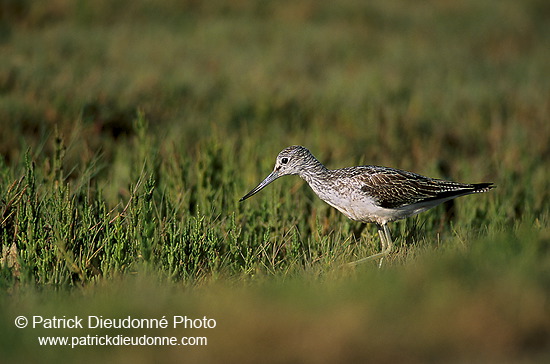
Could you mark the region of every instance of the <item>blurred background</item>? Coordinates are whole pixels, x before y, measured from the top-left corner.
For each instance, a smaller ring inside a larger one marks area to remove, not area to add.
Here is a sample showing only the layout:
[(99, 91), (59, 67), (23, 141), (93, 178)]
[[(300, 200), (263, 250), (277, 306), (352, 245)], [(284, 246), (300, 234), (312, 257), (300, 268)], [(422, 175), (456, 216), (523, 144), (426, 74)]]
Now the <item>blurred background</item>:
[(445, 162), (445, 173), (460, 179), (464, 167), (456, 163), (467, 158), (478, 180), (497, 177), (499, 171), (518, 172), (548, 157), (549, 33), (548, 29), (549, 5), (545, 0), (511, 1), (346, 1), (216, 1), (137, 1), (2, 0), (0, 31), (0, 89), (1, 153), (5, 161), (18, 161), (26, 146), (48, 148), (46, 140), (56, 125), (71, 143), (67, 157), (74, 164), (84, 162), (101, 151), (110, 163), (115, 143), (123, 142), (132, 132), (137, 110), (143, 110), (163, 144), (173, 142), (190, 151), (206, 137), (232, 141), (238, 147), (254, 149), (261, 160), (272, 159), (279, 150), (294, 143), (304, 144), (328, 164), (333, 160), (340, 166), (361, 162), (397, 166), (429, 173)]

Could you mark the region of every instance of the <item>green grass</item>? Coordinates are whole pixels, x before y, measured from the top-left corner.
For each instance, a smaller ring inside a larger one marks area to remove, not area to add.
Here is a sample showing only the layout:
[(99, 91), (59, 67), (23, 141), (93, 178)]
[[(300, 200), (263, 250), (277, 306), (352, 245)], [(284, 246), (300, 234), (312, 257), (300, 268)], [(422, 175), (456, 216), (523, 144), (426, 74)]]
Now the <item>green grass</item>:
[[(286, 1), (182, 2), (181, 1), (2, 1), (0, 19), (0, 312), (2, 356), (13, 362), (107, 361), (153, 362), (161, 354), (165, 361), (248, 362), (441, 362), (539, 362), (548, 360), (550, 343), (550, 171), (550, 98), (550, 9), (545, 1), (425, 2)], [(318, 199), (300, 178), (284, 177), (242, 204), (237, 200), (271, 172), (277, 152), (291, 144), (303, 144), (331, 169), (360, 164), (379, 164), (466, 182), (494, 182), (498, 187), (486, 194), (469, 196), (390, 226), (397, 248), (380, 271), (374, 262), (350, 270), (341, 265), (378, 251), (377, 230), (370, 225), (359, 235), (360, 227)], [(38, 315), (62, 316), (151, 317), (186, 315), (215, 317), (219, 325), (213, 330), (102, 330), (15, 329), (14, 317)], [(209, 347), (131, 347), (47, 348), (37, 345), (37, 335), (101, 335), (207, 335)]]

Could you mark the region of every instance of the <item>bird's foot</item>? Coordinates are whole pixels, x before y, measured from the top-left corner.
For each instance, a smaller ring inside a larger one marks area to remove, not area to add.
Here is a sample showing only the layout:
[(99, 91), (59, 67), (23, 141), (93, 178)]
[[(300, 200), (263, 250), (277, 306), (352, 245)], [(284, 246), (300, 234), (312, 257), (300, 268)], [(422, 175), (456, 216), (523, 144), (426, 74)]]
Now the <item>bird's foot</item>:
[(349, 266), (354, 266), (376, 259), (380, 259), (379, 264), (379, 269), (382, 265), (383, 260), (389, 253), (389, 249), (385, 251), (381, 252), (352, 262), (347, 263), (346, 265)]

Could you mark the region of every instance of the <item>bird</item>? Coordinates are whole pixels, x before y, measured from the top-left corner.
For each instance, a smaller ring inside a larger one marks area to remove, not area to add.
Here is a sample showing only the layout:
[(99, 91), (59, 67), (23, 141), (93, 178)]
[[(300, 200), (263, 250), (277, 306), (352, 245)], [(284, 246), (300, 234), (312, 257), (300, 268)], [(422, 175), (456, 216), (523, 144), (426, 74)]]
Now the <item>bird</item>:
[(294, 145), (284, 149), (277, 155), (274, 169), (265, 179), (238, 201), (241, 202), (251, 197), (280, 177), (287, 175), (297, 175), (307, 182), (310, 187), (319, 198), (338, 210), (350, 219), (358, 222), (376, 224), (381, 244), (381, 252), (347, 264), (354, 265), (380, 258), (379, 268), (383, 260), (393, 249), (393, 243), (387, 223), (416, 215), (449, 200), (466, 195), (487, 192), (496, 186), (492, 182), (468, 184), (428, 177), (408, 171), (387, 167), (372, 165), (357, 166), (331, 170), (326, 167), (304, 146)]

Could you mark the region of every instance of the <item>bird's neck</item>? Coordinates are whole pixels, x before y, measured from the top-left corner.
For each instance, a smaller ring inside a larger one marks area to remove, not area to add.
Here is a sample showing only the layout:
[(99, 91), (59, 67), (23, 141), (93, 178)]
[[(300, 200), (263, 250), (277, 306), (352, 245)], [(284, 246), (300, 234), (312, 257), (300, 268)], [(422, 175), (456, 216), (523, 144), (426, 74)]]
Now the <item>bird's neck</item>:
[(309, 164), (308, 167), (299, 174), (302, 179), (303, 179), (311, 185), (320, 180), (326, 177), (329, 171), (324, 165), (314, 158)]

